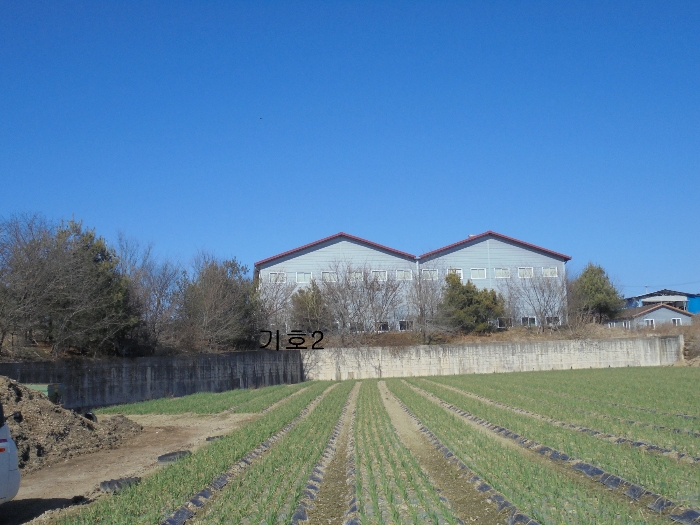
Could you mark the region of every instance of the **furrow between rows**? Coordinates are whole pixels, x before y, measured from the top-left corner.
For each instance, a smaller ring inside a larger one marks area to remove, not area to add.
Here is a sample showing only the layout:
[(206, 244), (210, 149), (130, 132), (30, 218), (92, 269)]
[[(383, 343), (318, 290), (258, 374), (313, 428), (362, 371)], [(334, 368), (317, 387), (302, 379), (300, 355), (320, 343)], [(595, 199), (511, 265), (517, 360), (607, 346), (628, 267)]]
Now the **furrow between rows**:
[[(646, 412), (654, 414), (659, 414), (668, 416), (679, 417), (688, 420), (700, 420), (700, 416), (678, 413), (669, 412), (651, 408), (631, 405), (598, 399), (594, 399), (576, 395), (577, 398), (595, 403), (607, 404), (607, 405)], [(571, 394), (564, 392), (545, 390), (543, 390), (549, 393), (564, 397), (573, 397)]]
[(355, 426), (357, 415), (357, 408), (355, 402), (355, 407), (352, 409), (349, 424), (349, 429), (346, 457), (346, 474), (348, 487), (347, 500), (347, 509), (344, 515), (343, 525), (360, 525), (361, 523), (359, 516), (357, 499), (358, 493), (362, 491), (358, 489), (358, 485), (356, 461), (355, 430)]
[[(659, 431), (667, 432), (673, 434), (684, 434), (696, 438), (700, 438), (700, 432), (692, 430), (668, 426), (660, 425), (653, 423), (609, 415), (594, 411), (566, 405), (566, 409), (585, 415), (625, 424), (648, 428)], [(562, 406), (543, 399), (530, 397), (520, 394), (510, 393), (517, 397), (531, 402), (549, 405), (549, 406), (559, 408)]]
[(646, 504), (647, 508), (685, 525), (695, 525), (696, 520), (700, 519), (700, 510), (692, 509), (674, 502), (641, 486), (627, 481), (623, 478), (597, 467), (520, 435), (508, 429), (485, 420), (447, 402), (433, 394), (404, 381), (405, 384), (418, 393), (467, 420), (484, 427), (495, 434), (513, 441), (522, 448), (530, 450), (551, 461), (579, 472), (585, 475), (593, 481), (603, 484), (611, 490), (624, 495), (642, 504)]
[(482, 482), (468, 466), (458, 459), (457, 455), (442, 442), (423, 423), (394, 393), (389, 390), (384, 382), (380, 382), (379, 387), (388, 410), (390, 406), (396, 406), (391, 417), (396, 431), (409, 449), (417, 459), (421, 467), (432, 477), (439, 478), (441, 489), (436, 482), (434, 489), (441, 493), (441, 499), (451, 506), (455, 515), (459, 515), (457, 522), (462, 524), (466, 521), (487, 524), (514, 523), (529, 523), (533, 525), (538, 523), (521, 512), (499, 492)]
[(213, 479), (211, 483), (196, 494), (160, 523), (160, 525), (182, 525), (188, 520), (192, 518), (205, 506), (215, 493), (222, 490), (231, 480), (239, 476), (255, 462), (261, 458), (266, 452), (310, 414), (329, 392), (338, 385), (334, 384), (327, 388), (308, 405), (290, 422), (269, 438), (249, 452), (228, 470)]
[(335, 458), (336, 454), (336, 447), (342, 431), (346, 428), (349, 418), (348, 413), (355, 403), (360, 384), (356, 383), (341, 412), (341, 416), (335, 426), (322, 455), (320, 460), (316, 464), (312, 472), (307, 481), (302, 498), (296, 508), (292, 516), (291, 521), (292, 525), (296, 525), (300, 523), (308, 523), (309, 519), (308, 513), (315, 508), (315, 504), (324, 481), (328, 467)]
[(464, 390), (442, 383), (437, 383), (442, 387), (491, 405), (497, 406), (556, 426), (587, 434), (598, 439), (604, 440), (617, 445), (625, 445), (634, 447), (642, 451), (660, 455), (668, 458), (686, 462), (690, 464), (700, 465), (700, 457), (694, 457), (677, 451), (638, 440), (635, 440), (607, 433), (590, 428), (576, 425), (510, 405)]

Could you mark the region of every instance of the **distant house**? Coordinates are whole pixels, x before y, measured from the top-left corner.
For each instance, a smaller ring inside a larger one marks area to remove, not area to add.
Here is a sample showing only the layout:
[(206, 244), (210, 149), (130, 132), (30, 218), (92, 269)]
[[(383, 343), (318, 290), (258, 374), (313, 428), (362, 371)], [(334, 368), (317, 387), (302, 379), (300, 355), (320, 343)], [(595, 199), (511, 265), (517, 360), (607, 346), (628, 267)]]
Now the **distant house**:
[(692, 323), (693, 315), (687, 311), (665, 304), (653, 304), (643, 306), (625, 309), (620, 312), (617, 317), (609, 322), (607, 326), (614, 327), (620, 327), (629, 329), (642, 327), (655, 328), (660, 325), (665, 324), (671, 324), (675, 326), (689, 325)]
[(638, 296), (626, 298), (625, 300), (627, 308), (634, 308), (653, 305), (664, 304), (695, 314), (700, 313), (700, 294), (694, 294), (664, 289)]
[[(463, 282), (470, 281), (478, 287), (503, 291), (505, 281), (536, 281), (540, 279), (564, 281), (566, 276), (565, 264), (570, 260), (569, 256), (494, 232), (488, 231), (442, 248), (417, 256), (350, 235), (342, 232), (259, 261), (254, 264), (255, 275), (261, 287), (293, 283), (299, 287), (308, 286), (311, 280), (335, 282), (339, 277), (337, 267), (339, 261), (361, 270), (380, 281), (392, 280), (399, 281), (406, 292), (416, 280), (444, 282), (445, 276), (450, 273), (457, 274)], [(378, 319), (377, 323), (389, 330), (401, 330), (409, 326), (412, 314), (408, 304), (397, 308), (387, 319)], [(530, 326), (546, 323), (560, 324), (559, 317), (539, 320), (536, 313), (525, 308), (518, 313), (515, 323)]]

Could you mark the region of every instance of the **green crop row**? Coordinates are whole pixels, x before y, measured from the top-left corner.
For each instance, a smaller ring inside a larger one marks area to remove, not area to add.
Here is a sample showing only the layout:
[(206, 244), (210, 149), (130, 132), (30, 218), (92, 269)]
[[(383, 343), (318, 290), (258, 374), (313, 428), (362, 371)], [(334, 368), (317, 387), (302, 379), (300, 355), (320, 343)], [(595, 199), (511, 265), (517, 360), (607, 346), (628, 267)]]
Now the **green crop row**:
[[(609, 417), (626, 419), (644, 423), (672, 428), (681, 428), (693, 432), (700, 432), (700, 419), (695, 416), (685, 417), (687, 414), (669, 412), (626, 404), (627, 400), (622, 398), (617, 401), (602, 400), (587, 396), (585, 392), (577, 391), (573, 393), (569, 393), (562, 391), (555, 391), (540, 387), (530, 389), (526, 387), (522, 389), (540, 399), (548, 399), (570, 405), (577, 408), (594, 407), (596, 412)], [(672, 392), (657, 391), (652, 395), (661, 396), (672, 396)], [(604, 384), (599, 387), (604, 389)]]
[[(503, 403), (568, 423), (589, 428), (634, 440), (641, 440), (652, 444), (695, 456), (700, 455), (700, 439), (686, 433), (678, 433), (669, 428), (664, 429), (629, 423), (628, 421), (604, 414), (605, 410), (600, 410), (601, 406), (571, 398), (558, 398), (551, 400), (552, 396), (544, 395), (538, 392), (526, 391), (527, 395), (521, 392), (477, 384), (471, 381), (471, 376), (430, 377), (431, 381), (447, 385)], [(680, 425), (680, 421), (676, 420), (675, 423)]]
[(245, 471), (244, 475), (229, 483), (206, 508), (204, 513), (196, 517), (194, 524), (244, 523), (273, 525), (279, 523), (288, 523), (302, 495), (302, 491), (323, 451), (334, 427), (341, 415), (342, 409), (354, 384), (350, 382), (343, 382), (330, 391), (311, 413), (279, 441), (258, 461), (254, 463)]
[(639, 524), (643, 523), (658, 524), (666, 523), (667, 518), (658, 517), (645, 510), (635, 508), (626, 501), (595, 485), (559, 469), (548, 461), (530, 454), (480, 429), (474, 427), (455, 414), (448, 413), (398, 380), (387, 380), (390, 390), (450, 449), (475, 472), (517, 506), (518, 509), (544, 525), (574, 524), (578, 525), (595, 524), (602, 525)]
[[(684, 414), (700, 417), (700, 405), (697, 400), (697, 385), (700, 380), (700, 369), (691, 367), (634, 367), (632, 368), (619, 368), (513, 373), (504, 374), (472, 375), (468, 376), (477, 384), (516, 391), (525, 391), (538, 390), (548, 393), (555, 393), (573, 398), (582, 398), (618, 406), (613, 408), (620, 410), (628, 410), (637, 415), (643, 414), (660, 416), (669, 415), (678, 421), (685, 421), (674, 414)], [(700, 420), (694, 419), (695, 424), (700, 424)], [(641, 417), (628, 417), (639, 420)], [(652, 419), (648, 422), (657, 422)]]
[(273, 404), (295, 393), (309, 385), (309, 383), (302, 383), (293, 385), (285, 385), (287, 388), (272, 390), (262, 393), (245, 402), (241, 402), (229, 410), (234, 413), (258, 413), (269, 407)]
[(441, 500), (437, 491), (416, 460), (400, 441), (392, 425), (388, 414), (382, 402), (376, 381), (364, 381), (361, 387), (358, 400), (355, 430), (356, 464), (356, 490), (359, 514), (363, 524), (406, 523), (456, 523), (456, 519), (448, 505)]
[[(111, 414), (120, 413), (126, 415), (165, 414), (179, 414), (188, 412), (200, 414), (213, 414), (235, 407), (234, 412), (256, 412), (310, 384), (308, 382), (291, 385), (279, 385), (255, 389), (239, 389), (218, 393), (198, 393), (176, 398), (164, 398), (123, 405), (118, 405), (101, 409), (96, 412), (104, 414)], [(245, 406), (246, 410), (238, 410)], [(265, 405), (258, 408), (261, 403)]]
[(587, 462), (661, 494), (677, 502), (697, 507), (700, 493), (700, 470), (697, 466), (646, 453), (635, 448), (621, 446), (595, 438), (587, 434), (560, 427), (480, 401), (448, 389), (432, 381), (412, 380), (411, 383), (472, 414), (557, 450)]
[(144, 478), (140, 484), (128, 488), (114, 496), (102, 498), (92, 504), (59, 519), (58, 524), (156, 524), (169, 515), (187, 499), (202, 489), (217, 476), (228, 469), (250, 450), (267, 439), (297, 416), (306, 406), (329, 386), (331, 382), (314, 382), (308, 389), (256, 420), (171, 465), (167, 466)]

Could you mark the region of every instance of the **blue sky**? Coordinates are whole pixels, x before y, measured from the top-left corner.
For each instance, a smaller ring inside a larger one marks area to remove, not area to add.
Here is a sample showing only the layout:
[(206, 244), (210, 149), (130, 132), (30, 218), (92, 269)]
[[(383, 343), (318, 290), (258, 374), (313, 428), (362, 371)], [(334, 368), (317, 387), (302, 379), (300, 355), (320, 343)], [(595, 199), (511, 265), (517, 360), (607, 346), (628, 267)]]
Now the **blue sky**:
[(0, 11), (0, 216), (39, 211), (51, 219), (77, 217), (113, 242), (119, 230), (143, 242), (153, 242), (158, 254), (186, 262), (201, 248), (248, 264), (342, 230), (416, 255), (490, 229), (573, 256), (570, 269), (579, 271), (589, 260), (603, 265), (627, 294), (644, 293), (644, 285), (700, 292), (700, 2), (112, 2), (2, 2)]

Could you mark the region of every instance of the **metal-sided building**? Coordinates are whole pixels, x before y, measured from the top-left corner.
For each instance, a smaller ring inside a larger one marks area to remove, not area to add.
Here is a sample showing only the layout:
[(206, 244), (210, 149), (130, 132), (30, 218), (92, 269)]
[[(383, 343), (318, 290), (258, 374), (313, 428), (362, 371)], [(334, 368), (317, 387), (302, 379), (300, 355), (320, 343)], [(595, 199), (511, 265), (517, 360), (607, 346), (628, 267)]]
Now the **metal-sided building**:
[(637, 296), (626, 298), (625, 300), (627, 308), (635, 308), (645, 306), (651, 306), (661, 304), (665, 304), (695, 314), (700, 313), (700, 294), (695, 294), (665, 289)]
[(619, 327), (631, 329), (636, 328), (655, 328), (660, 325), (665, 324), (671, 324), (674, 326), (680, 326), (692, 324), (693, 315), (689, 312), (666, 304), (654, 304), (625, 309), (620, 312), (616, 318), (607, 324), (611, 327)]
[[(544, 279), (564, 281), (566, 277), (565, 265), (571, 257), (491, 231), (489, 231), (424, 254), (419, 257), (341, 232), (337, 234), (262, 260), (255, 263), (255, 275), (261, 287), (285, 283), (294, 283), (299, 286), (307, 286), (314, 278), (317, 282), (337, 280), (337, 265), (342, 264), (364, 269), (379, 280), (394, 279), (398, 281), (412, 281), (420, 276), (423, 280), (443, 281), (447, 273), (457, 273), (463, 282), (469, 280), (478, 287), (494, 289), (502, 293), (507, 291), (506, 281)], [(406, 317), (404, 308), (399, 308), (392, 321), (391, 329), (397, 329)], [(524, 312), (522, 319), (528, 319), (527, 325), (538, 324), (534, 312)]]
[(565, 265), (571, 257), (490, 231), (479, 235), (475, 235), (456, 243), (424, 254), (419, 257), (420, 267), (427, 272), (429, 268), (439, 269), (441, 278), (448, 272), (457, 273), (463, 282), (470, 280), (479, 288), (499, 289), (499, 282), (509, 279), (529, 279), (535, 277), (541, 277), (565, 279)]

